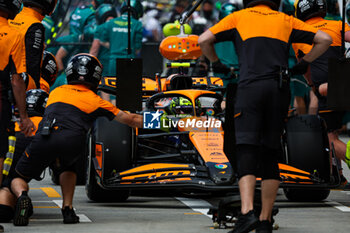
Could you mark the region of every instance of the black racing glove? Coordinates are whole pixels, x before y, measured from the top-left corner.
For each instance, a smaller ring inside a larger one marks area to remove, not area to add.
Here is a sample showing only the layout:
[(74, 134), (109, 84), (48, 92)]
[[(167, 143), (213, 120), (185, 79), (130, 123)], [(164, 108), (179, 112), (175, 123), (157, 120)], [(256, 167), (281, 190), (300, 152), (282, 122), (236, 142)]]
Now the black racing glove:
[(292, 67), (290, 71), (291, 73), (291, 75), (302, 75), (306, 73), (308, 69), (310, 63), (306, 61), (303, 59), (301, 59), (297, 64)]
[(231, 70), (231, 69), (224, 64), (220, 62), (222, 61), (218, 60), (217, 61), (212, 63), (212, 66), (213, 72), (218, 73), (228, 74)]

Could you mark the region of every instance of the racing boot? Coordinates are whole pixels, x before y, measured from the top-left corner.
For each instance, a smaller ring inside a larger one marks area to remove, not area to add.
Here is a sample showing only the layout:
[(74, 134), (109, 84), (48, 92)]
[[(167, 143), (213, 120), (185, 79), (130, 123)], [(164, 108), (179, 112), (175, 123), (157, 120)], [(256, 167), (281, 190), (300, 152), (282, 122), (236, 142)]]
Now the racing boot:
[(271, 222), (267, 220), (262, 220), (264, 221), (260, 221), (258, 227), (256, 229), (256, 233), (272, 233), (273, 227)]
[(32, 205), (31, 200), (28, 196), (27, 191), (23, 191), (21, 195), (17, 200), (15, 208), (15, 212), (14, 216), (13, 223), (15, 226), (24, 226), (28, 225), (29, 221), (30, 211)]
[(72, 224), (79, 223), (79, 218), (75, 213), (74, 208), (70, 209), (69, 206), (65, 206), (65, 208), (61, 210), (63, 217), (63, 223), (66, 224)]
[(259, 226), (259, 220), (255, 213), (253, 209), (246, 214), (240, 214), (233, 230), (228, 232), (229, 233), (247, 233), (255, 229)]

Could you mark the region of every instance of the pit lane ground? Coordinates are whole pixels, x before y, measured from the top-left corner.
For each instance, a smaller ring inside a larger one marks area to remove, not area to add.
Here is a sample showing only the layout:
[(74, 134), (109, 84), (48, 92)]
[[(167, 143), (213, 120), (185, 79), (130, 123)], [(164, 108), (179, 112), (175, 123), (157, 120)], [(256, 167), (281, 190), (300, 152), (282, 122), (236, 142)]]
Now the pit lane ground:
[[(94, 203), (88, 200), (85, 194), (84, 186), (77, 186), (75, 197), (75, 207), (82, 223), (73, 225), (63, 225), (60, 210), (61, 196), (59, 186), (53, 185), (48, 175), (42, 182), (31, 182), (30, 194), (34, 207), (34, 213), (27, 227), (15, 227), (11, 223), (3, 224), (6, 232), (51, 233), (93, 232), (100, 233), (118, 232), (141, 233), (227, 233), (229, 229), (214, 229), (212, 221), (206, 214), (212, 203), (215, 203), (214, 198), (167, 197), (163, 195), (151, 196), (144, 192), (145, 196), (133, 196), (123, 203)], [(275, 232), (286, 233), (310, 233), (327, 233), (331, 232), (344, 233), (350, 232), (350, 191), (341, 191), (333, 190), (327, 201), (320, 203), (307, 203), (287, 202), (281, 190), (276, 204), (281, 211), (276, 218), (276, 222), (281, 228)], [(346, 167), (345, 172), (347, 177), (350, 178), (350, 172)]]
[[(161, 195), (153, 196), (148, 193), (137, 193), (137, 196), (131, 196), (125, 203), (96, 203), (89, 201), (86, 195), (84, 186), (77, 186), (74, 201), (76, 212), (80, 217), (81, 223), (72, 225), (63, 224), (60, 210), (61, 198), (60, 187), (52, 184), (50, 178), (47, 174), (42, 182), (32, 181), (30, 185), (31, 189), (29, 194), (32, 199), (34, 207), (34, 214), (30, 220), (29, 225), (25, 227), (16, 227), (11, 223), (1, 224), (5, 227), (5, 232), (36, 233), (108, 233), (116, 232), (121, 233), (226, 233), (230, 229), (214, 229), (211, 217), (207, 213), (212, 204), (217, 203), (217, 198), (203, 197), (196, 198), (169, 196)], [(284, 196), (281, 189), (277, 198), (276, 205), (279, 209), (279, 213), (275, 219), (280, 228), (275, 233), (350, 233), (350, 191), (332, 190), (330, 195), (325, 202), (311, 202), (307, 203), (289, 202)], [(350, 171), (343, 162), (344, 174), (350, 181)], [(349, 141), (349, 137), (342, 137), (343, 141)]]

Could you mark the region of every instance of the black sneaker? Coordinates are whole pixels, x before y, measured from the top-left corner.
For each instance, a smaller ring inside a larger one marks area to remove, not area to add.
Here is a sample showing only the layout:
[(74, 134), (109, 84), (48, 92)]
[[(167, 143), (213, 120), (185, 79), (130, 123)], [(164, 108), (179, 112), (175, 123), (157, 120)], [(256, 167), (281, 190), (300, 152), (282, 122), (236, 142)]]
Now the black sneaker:
[(24, 226), (28, 225), (29, 221), (30, 211), (32, 205), (31, 200), (28, 196), (27, 193), (27, 191), (23, 191), (20, 197), (18, 198), (16, 203), (14, 216), (13, 223), (16, 226)]
[(75, 213), (74, 208), (70, 209), (69, 206), (67, 206), (63, 209), (61, 209), (61, 210), (63, 217), (63, 223), (66, 224), (72, 224), (79, 223), (79, 218)]
[(0, 232), (4, 232), (4, 228), (1, 224), (0, 227)]
[(272, 228), (272, 223), (267, 220), (263, 220), (265, 221), (261, 221), (259, 225), (256, 229), (256, 233), (272, 233), (273, 227)]
[(247, 213), (248, 214), (243, 215), (239, 215), (237, 222), (236, 222), (234, 230), (233, 230), (227, 233), (247, 233), (255, 229), (259, 224), (259, 220), (255, 214), (254, 210), (252, 210)]

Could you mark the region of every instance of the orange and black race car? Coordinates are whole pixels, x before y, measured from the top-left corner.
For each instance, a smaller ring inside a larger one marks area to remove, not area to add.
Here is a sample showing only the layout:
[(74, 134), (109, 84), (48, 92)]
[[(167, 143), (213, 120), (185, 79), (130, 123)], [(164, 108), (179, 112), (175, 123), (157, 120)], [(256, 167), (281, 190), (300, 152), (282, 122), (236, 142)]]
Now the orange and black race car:
[[(86, 187), (88, 197), (93, 201), (126, 200), (131, 190), (148, 189), (171, 189), (195, 192), (196, 191), (217, 192), (237, 190), (237, 182), (234, 170), (224, 151), (224, 132), (225, 112), (222, 95), (212, 91), (193, 88), (218, 89), (223, 82), (217, 78), (192, 78), (181, 75), (175, 75), (170, 78), (157, 79), (143, 78), (144, 110), (144, 116), (159, 113), (158, 120), (159, 126), (152, 125), (151, 129), (132, 129), (116, 122), (110, 122), (104, 119), (99, 119), (89, 137), (89, 155), (88, 176)], [(291, 200), (306, 200), (319, 201), (328, 197), (331, 188), (337, 187), (340, 182), (337, 165), (332, 162), (326, 131), (322, 120), (316, 116), (293, 116), (288, 119), (284, 135), (281, 139), (280, 173), (282, 182), (281, 186), (284, 190), (287, 198)], [(101, 82), (100, 89), (110, 93), (115, 93), (115, 78), (106, 78)], [(177, 86), (181, 90), (172, 90)]]
[[(223, 103), (223, 96), (219, 93), (222, 89), (222, 79), (213, 77), (189, 77), (181, 72), (167, 77), (144, 77), (142, 90), (143, 98), (144, 129), (132, 129), (116, 122), (109, 122), (103, 119), (98, 120), (89, 136), (88, 171), (86, 186), (86, 191), (89, 198), (95, 201), (118, 200), (127, 200), (131, 190), (146, 189), (174, 189), (186, 192), (191, 191), (221, 192), (238, 190), (237, 181), (233, 167), (234, 161), (234, 141), (230, 140), (234, 131), (230, 126), (233, 121), (232, 109), (233, 91), (227, 94), (227, 104)], [(320, 201), (327, 198), (331, 188), (339, 187), (340, 181), (336, 159), (332, 158), (330, 151), (326, 130), (323, 121), (317, 116), (292, 116), (287, 120), (285, 131), (281, 139), (280, 167), (281, 185), (285, 192), (286, 197), (291, 200), (305, 200)], [(164, 57), (170, 60), (195, 59), (202, 55), (197, 42), (198, 36), (187, 36), (182, 34), (178, 36), (170, 36), (163, 40), (160, 46), (160, 51)], [(116, 77), (106, 77), (100, 82), (99, 90), (115, 95), (116, 87)], [(192, 67), (191, 62), (168, 63), (168, 67), (176, 67), (180, 70), (185, 67)], [(227, 149), (231, 144), (231, 150), (224, 149), (224, 141)]]

